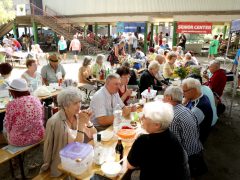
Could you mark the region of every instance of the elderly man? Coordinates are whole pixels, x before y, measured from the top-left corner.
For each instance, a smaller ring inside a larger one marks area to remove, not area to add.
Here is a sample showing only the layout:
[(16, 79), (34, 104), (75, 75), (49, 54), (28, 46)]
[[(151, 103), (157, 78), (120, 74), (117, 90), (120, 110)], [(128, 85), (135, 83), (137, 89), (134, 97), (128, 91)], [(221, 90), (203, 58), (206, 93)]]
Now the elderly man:
[[(175, 86), (171, 86), (166, 89), (164, 93), (164, 97), (163, 101), (173, 105), (174, 117), (172, 122), (170, 126), (170, 129), (173, 133), (178, 139), (181, 144), (188, 154), (190, 171), (191, 171), (191, 176), (194, 177), (203, 173), (205, 172), (203, 170), (207, 171), (206, 166), (204, 162), (202, 153), (203, 147), (199, 139), (199, 135), (198, 126), (197, 120), (193, 113), (187, 108), (182, 105), (183, 93), (182, 89), (179, 87)], [(200, 169), (200, 168), (204, 168), (205, 169)]]
[(66, 73), (62, 65), (60, 64), (59, 63), (59, 58), (55, 55), (57, 54), (52, 54), (54, 55), (49, 56), (49, 64), (46, 65), (42, 67), (41, 74), (43, 81), (43, 82), (45, 85), (49, 85), (51, 83), (58, 83), (58, 79), (64, 79)]
[[(135, 141), (127, 157), (128, 163), (127, 165), (128, 169), (133, 169), (137, 168), (140, 169), (140, 179), (156, 179), (157, 177), (161, 177), (161, 179), (182, 180), (186, 180), (190, 179), (190, 178), (186, 153), (177, 139), (169, 129), (170, 124), (172, 123), (173, 115), (173, 111), (172, 106), (166, 103), (158, 102), (151, 102), (144, 105), (142, 121), (143, 128), (150, 134), (145, 134), (138, 137)], [(157, 166), (155, 165), (157, 162)]]
[(201, 87), (201, 83), (196, 79), (190, 78), (188, 78), (183, 80), (182, 84), (182, 88), (185, 99), (186, 105), (194, 114), (197, 118), (198, 123), (200, 128), (200, 140), (203, 144), (205, 142), (210, 132), (213, 116), (213, 111), (209, 100), (207, 96), (202, 94)]
[(209, 70), (212, 74), (213, 75), (209, 78), (205, 72), (204, 76), (202, 76), (208, 80), (206, 83), (203, 84), (209, 86), (215, 94), (219, 97), (221, 97), (223, 93), (223, 91), (225, 87), (227, 79), (225, 72), (225, 70), (221, 69), (220, 68), (220, 62), (215, 60), (211, 60), (213, 61), (210, 61)]
[(158, 62), (157, 61), (153, 61), (149, 64), (148, 69), (149, 70), (144, 71), (140, 78), (140, 92), (142, 92), (146, 89), (147, 89), (152, 86), (154, 88), (152, 89), (158, 90), (162, 90), (162, 84), (156, 77), (157, 73), (158, 74), (160, 67)]
[(163, 80), (164, 79), (163, 76), (163, 68), (165, 61), (165, 57), (162, 55), (158, 54), (155, 59), (159, 64), (159, 71), (156, 77), (158, 80)]
[(113, 112), (116, 106), (119, 104), (123, 110), (123, 116), (125, 116), (129, 115), (131, 111), (135, 111), (135, 106), (131, 107), (125, 106), (120, 97), (118, 93), (119, 87), (121, 83), (119, 74), (109, 74), (106, 80), (105, 86), (104, 86), (99, 90), (95, 93), (90, 103), (90, 107), (93, 111), (93, 114), (92, 121), (94, 125), (97, 129), (99, 131), (106, 129), (109, 126), (113, 124), (114, 117)]

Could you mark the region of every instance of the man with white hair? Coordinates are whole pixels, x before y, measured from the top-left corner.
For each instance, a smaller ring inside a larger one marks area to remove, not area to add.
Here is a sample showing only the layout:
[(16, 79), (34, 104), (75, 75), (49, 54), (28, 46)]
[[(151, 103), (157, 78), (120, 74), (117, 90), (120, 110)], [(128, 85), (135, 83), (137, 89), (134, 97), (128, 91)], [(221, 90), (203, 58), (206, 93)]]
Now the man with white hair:
[(190, 171), (191, 172), (191, 176), (194, 177), (203, 173), (199, 167), (201, 167), (201, 165), (204, 165), (206, 171), (206, 166), (204, 162), (202, 153), (203, 147), (200, 141), (199, 136), (198, 123), (196, 118), (189, 108), (187, 108), (182, 105), (183, 93), (182, 89), (179, 87), (175, 86), (171, 86), (166, 89), (164, 93), (164, 97), (163, 101), (173, 105), (174, 117), (169, 129), (176, 136), (183, 147), (186, 151), (188, 155)]
[(156, 76), (158, 73), (160, 69), (159, 63), (157, 61), (153, 61), (149, 64), (148, 69), (149, 70), (144, 71), (140, 78), (140, 92), (142, 92), (146, 89), (147, 89), (152, 86), (154, 88), (152, 89), (158, 90), (162, 90), (162, 84), (156, 77)]
[[(190, 179), (190, 175), (188, 165), (186, 153), (177, 139), (169, 129), (170, 124), (172, 123), (173, 115), (173, 110), (171, 105), (166, 103), (158, 102), (151, 102), (144, 105), (142, 123), (143, 128), (150, 134), (145, 134), (138, 137), (135, 141), (129, 153), (127, 158), (128, 162), (127, 168), (130, 169), (140, 168), (140, 179), (156, 179), (157, 177), (161, 177), (161, 179), (169, 179), (186, 180)], [(156, 167), (156, 163), (158, 164)]]
[(95, 93), (90, 103), (90, 107), (93, 111), (93, 115), (91, 120), (98, 131), (104, 130), (108, 127), (113, 124), (114, 117), (113, 112), (117, 105), (119, 104), (123, 111), (123, 116), (126, 116), (130, 114), (130, 112), (135, 111), (135, 106), (125, 106), (120, 97), (118, 93), (119, 87), (121, 83), (119, 74), (111, 74), (107, 77), (105, 85), (99, 90)]
[(200, 128), (200, 140), (203, 144), (205, 142), (209, 134), (211, 129), (211, 125), (213, 117), (213, 111), (209, 100), (207, 96), (202, 94), (201, 87), (201, 83), (196, 79), (192, 78), (188, 78), (183, 80), (182, 84), (182, 88), (185, 99), (184, 101), (186, 102), (186, 107), (190, 109), (194, 114), (197, 118), (198, 123)]
[(209, 78), (206, 73), (202, 76), (208, 80), (206, 83), (203, 84), (209, 86), (212, 91), (219, 97), (221, 97), (223, 93), (223, 91), (225, 87), (227, 79), (225, 71), (226, 70), (220, 69), (220, 62), (215, 60), (211, 60), (209, 64), (209, 70), (212, 74), (213, 75)]

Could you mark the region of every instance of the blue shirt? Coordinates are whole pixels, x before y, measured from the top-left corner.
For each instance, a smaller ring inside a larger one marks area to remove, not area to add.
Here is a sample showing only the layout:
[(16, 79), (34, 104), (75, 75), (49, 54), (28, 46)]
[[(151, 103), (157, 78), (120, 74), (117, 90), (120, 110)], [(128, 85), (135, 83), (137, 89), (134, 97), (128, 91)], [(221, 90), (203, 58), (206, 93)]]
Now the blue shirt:
[(201, 87), (202, 93), (208, 97), (213, 111), (213, 117), (211, 126), (214, 126), (216, 123), (218, 119), (217, 112), (216, 108), (214, 95), (212, 91), (208, 86), (202, 85)]
[(235, 57), (233, 64), (238, 65), (238, 60), (240, 56), (240, 49), (238, 49), (238, 50)]

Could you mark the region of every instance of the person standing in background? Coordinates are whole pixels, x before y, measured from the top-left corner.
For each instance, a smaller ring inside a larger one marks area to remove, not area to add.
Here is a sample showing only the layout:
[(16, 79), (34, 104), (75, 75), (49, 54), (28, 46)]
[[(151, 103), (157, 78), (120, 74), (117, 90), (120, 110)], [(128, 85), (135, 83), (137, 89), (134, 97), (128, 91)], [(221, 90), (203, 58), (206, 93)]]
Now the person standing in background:
[[(58, 42), (58, 51), (60, 54), (60, 59), (64, 61), (66, 60), (66, 57), (67, 45), (66, 41), (62, 35), (60, 39)], [(62, 56), (63, 53), (63, 58)]]
[(77, 58), (78, 54), (81, 50), (81, 44), (79, 40), (77, 39), (77, 35), (74, 35), (74, 37), (70, 44), (69, 51), (73, 50), (72, 51), (74, 56), (74, 61), (77, 62)]
[(183, 34), (181, 34), (180, 38), (179, 36), (179, 41), (178, 46), (181, 46), (183, 51), (185, 50), (185, 45), (187, 40), (185, 35)]
[(214, 55), (216, 55), (218, 53), (219, 41), (217, 39), (218, 35), (215, 35), (213, 39), (213, 41), (212, 39), (210, 43), (209, 52), (208, 59), (214, 59), (215, 58)]

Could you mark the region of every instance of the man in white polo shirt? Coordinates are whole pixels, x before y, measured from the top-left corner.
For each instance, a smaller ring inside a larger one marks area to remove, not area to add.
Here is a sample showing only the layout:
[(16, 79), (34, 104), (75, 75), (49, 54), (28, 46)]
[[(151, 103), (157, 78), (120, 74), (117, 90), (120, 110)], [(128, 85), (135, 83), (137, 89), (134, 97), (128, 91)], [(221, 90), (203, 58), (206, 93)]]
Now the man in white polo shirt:
[(120, 76), (117, 74), (109, 74), (106, 80), (105, 86), (103, 86), (100, 90), (95, 93), (91, 101), (90, 106), (93, 111), (93, 114), (92, 121), (94, 125), (97, 129), (99, 131), (106, 129), (109, 126), (113, 124), (114, 117), (113, 113), (114, 109), (117, 105), (118, 103), (123, 109), (123, 116), (126, 116), (130, 114), (130, 112), (134, 111), (136, 110), (135, 106), (131, 107), (127, 106), (125, 106), (120, 97), (118, 93), (118, 91), (120, 84)]

